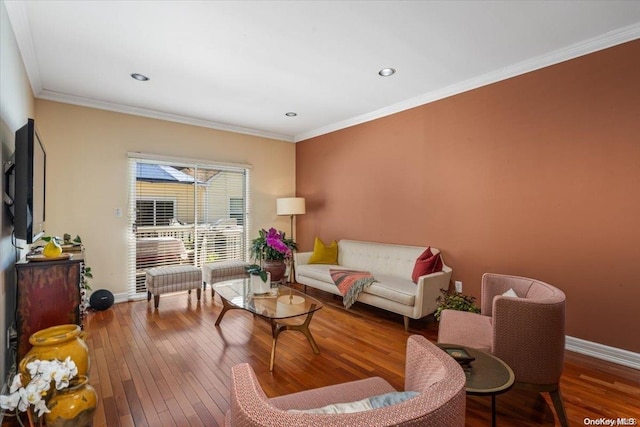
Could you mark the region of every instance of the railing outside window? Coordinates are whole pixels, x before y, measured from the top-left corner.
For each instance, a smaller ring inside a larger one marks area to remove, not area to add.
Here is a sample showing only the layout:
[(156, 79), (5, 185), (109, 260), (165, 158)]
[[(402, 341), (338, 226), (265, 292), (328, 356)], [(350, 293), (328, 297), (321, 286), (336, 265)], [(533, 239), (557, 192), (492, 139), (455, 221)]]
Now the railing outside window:
[(207, 263), (228, 260), (243, 259), (244, 228), (239, 226), (211, 225), (175, 225), (171, 226), (142, 226), (136, 228), (136, 285), (138, 292), (144, 292), (145, 271), (149, 268), (160, 266), (184, 264), (193, 265), (200, 267)]

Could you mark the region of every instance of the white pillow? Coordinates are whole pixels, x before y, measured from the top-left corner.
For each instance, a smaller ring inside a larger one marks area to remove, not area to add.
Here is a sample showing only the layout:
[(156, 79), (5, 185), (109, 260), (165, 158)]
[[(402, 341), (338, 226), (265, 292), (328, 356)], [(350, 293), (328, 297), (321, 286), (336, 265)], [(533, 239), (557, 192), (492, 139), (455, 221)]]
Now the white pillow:
[(503, 293), (502, 296), (513, 297), (518, 298), (518, 296), (515, 291), (511, 288), (510, 289)]
[(369, 410), (373, 408), (368, 397), (362, 400), (354, 402), (341, 403), (331, 404), (320, 408), (316, 408), (304, 410), (289, 410), (288, 412), (306, 413), (315, 414), (332, 414), (351, 413), (365, 411)]
[(421, 393), (413, 391), (408, 391), (406, 392), (393, 392), (381, 395), (363, 399), (359, 401), (352, 402), (331, 404), (320, 408), (316, 408), (305, 410), (288, 410), (288, 412), (322, 414), (335, 414), (360, 412), (392, 405), (396, 404), (415, 397)]

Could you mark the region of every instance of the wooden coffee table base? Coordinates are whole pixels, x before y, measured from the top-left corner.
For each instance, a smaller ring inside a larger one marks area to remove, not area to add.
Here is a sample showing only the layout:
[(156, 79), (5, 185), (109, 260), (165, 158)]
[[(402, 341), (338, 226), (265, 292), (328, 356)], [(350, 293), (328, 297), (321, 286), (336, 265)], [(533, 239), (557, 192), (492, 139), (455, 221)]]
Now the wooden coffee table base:
[[(223, 306), (223, 307), (215, 322), (215, 326), (219, 326), (220, 323), (226, 312), (232, 309), (239, 309), (244, 310), (243, 308), (239, 307), (236, 306), (230, 303), (224, 298), (220, 298), (222, 302)], [(212, 292), (214, 288), (212, 286)]]
[[(319, 348), (313, 337), (309, 328), (313, 315), (318, 308), (321, 308), (321, 304), (311, 303), (309, 307), (303, 313), (299, 314), (295, 313), (291, 317), (279, 318), (269, 317), (243, 307), (238, 306), (230, 302), (221, 294), (221, 300), (223, 307), (216, 320), (215, 326), (219, 326), (226, 312), (230, 310), (237, 309), (248, 311), (270, 322), (272, 335), (272, 346), (270, 356), (269, 370), (272, 372), (275, 364), (275, 356), (277, 341), (281, 332), (289, 330), (301, 332), (307, 339), (315, 355), (320, 353)], [(306, 315), (305, 320), (301, 323), (290, 323), (291, 319), (299, 318)], [(290, 293), (289, 297), (285, 296), (285, 301), (293, 301), (294, 296)], [(303, 300), (303, 298), (295, 297)]]
[(315, 311), (311, 311), (307, 316), (305, 320), (302, 324), (295, 324), (283, 323), (282, 320), (271, 319), (272, 341), (272, 345), (270, 361), (269, 370), (273, 371), (275, 360), (275, 355), (277, 340), (280, 333), (287, 330), (298, 331), (305, 335), (315, 355), (320, 353), (319, 348), (314, 339), (310, 331), (309, 326)]

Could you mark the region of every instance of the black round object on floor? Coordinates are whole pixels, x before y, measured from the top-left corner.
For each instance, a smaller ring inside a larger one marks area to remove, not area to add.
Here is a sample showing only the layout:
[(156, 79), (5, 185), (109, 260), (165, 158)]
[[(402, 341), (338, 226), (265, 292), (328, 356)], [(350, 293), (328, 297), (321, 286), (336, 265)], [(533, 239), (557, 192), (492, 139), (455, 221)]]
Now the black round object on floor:
[(100, 290), (94, 291), (90, 297), (89, 301), (92, 308), (98, 311), (106, 310), (112, 306), (114, 302), (114, 295), (109, 290), (101, 289)]

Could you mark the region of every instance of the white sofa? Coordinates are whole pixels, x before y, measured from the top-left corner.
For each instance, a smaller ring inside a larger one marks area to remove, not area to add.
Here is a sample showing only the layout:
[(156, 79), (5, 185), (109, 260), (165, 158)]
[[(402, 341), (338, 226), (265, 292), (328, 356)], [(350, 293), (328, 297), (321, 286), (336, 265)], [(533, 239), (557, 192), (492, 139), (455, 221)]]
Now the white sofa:
[[(330, 269), (350, 269), (368, 271), (372, 273), (376, 281), (365, 289), (356, 300), (403, 316), (405, 329), (408, 330), (409, 318), (419, 319), (435, 312), (438, 304), (437, 299), (440, 295), (440, 289), (448, 289), (452, 273), (452, 269), (443, 263), (443, 271), (419, 277), (417, 285), (411, 278), (416, 259), (427, 247), (423, 247), (387, 244), (349, 240), (339, 240), (338, 245), (338, 264), (307, 264), (312, 252), (294, 253), (295, 275), (296, 282), (311, 287), (338, 295), (340, 294), (329, 273)], [(432, 247), (432, 251), (435, 255), (439, 250)]]

